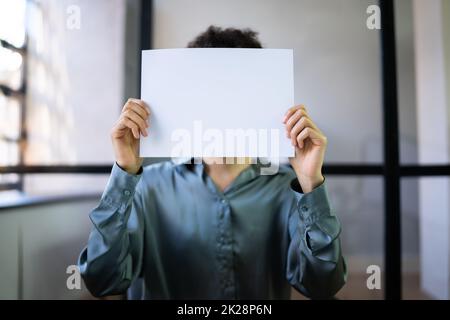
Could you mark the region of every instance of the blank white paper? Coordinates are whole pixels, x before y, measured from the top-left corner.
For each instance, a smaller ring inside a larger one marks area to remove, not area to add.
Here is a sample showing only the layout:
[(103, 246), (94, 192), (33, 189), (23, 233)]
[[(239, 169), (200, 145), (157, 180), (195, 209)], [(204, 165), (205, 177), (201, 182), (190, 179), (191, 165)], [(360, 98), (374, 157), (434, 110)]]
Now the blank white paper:
[(294, 156), (294, 149), (286, 135), (282, 121), (285, 113), (294, 103), (293, 49), (256, 49), (190, 48), (188, 49), (142, 50), (141, 90), (141, 99), (147, 103), (151, 110), (149, 137), (141, 137), (140, 156), (145, 157), (268, 157), (273, 158)]

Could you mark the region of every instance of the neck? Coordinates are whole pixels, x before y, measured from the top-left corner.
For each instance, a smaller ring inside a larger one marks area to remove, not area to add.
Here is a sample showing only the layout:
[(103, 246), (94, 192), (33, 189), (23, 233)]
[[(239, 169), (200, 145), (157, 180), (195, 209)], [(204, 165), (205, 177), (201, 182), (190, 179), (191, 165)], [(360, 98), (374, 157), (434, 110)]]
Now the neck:
[(203, 161), (206, 167), (210, 170), (221, 172), (232, 172), (241, 171), (246, 168), (250, 166), (252, 162), (252, 158), (245, 158), (229, 157), (217, 158), (204, 157)]
[(233, 182), (236, 177), (244, 170), (251, 165), (251, 158), (203, 158), (205, 165), (206, 172), (212, 179), (222, 192), (228, 186)]

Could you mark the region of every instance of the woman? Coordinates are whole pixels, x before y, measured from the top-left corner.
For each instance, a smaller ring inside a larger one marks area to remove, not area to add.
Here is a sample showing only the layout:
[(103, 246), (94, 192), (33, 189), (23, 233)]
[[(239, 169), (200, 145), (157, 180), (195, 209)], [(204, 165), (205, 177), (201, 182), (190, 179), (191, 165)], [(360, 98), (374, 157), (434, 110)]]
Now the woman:
[[(290, 299), (290, 284), (305, 295), (312, 298), (330, 298), (344, 285), (346, 277), (346, 265), (342, 256), (339, 238), (340, 224), (330, 207), (325, 180), (321, 173), (327, 141), (325, 136), (310, 118), (304, 105), (292, 107), (279, 119), (285, 123), (286, 136), (295, 148), (296, 154), (290, 161), (292, 168), (282, 166), (276, 175), (260, 175), (258, 165), (253, 165), (247, 160), (221, 165), (222, 159), (206, 158), (200, 163), (180, 163), (166, 162), (142, 168), (142, 160), (138, 155), (139, 137), (148, 135), (150, 110), (142, 100), (128, 99), (111, 134), (116, 160), (107, 186), (99, 204), (90, 214), (93, 227), (87, 246), (80, 255), (79, 268), (89, 290), (96, 296), (124, 293), (139, 278), (143, 279), (144, 292), (142, 298), (159, 299)], [(191, 48), (207, 47), (262, 48), (254, 31), (211, 27), (189, 44)]]

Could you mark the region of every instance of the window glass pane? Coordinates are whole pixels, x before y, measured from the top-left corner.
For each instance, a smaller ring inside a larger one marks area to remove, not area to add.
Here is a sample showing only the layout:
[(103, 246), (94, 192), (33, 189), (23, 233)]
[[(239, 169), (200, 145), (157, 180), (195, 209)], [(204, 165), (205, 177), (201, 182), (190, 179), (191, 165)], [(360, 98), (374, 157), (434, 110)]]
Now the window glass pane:
[(353, 178), (327, 177), (329, 188), (330, 198), (337, 214), (340, 218), (342, 225), (342, 233), (341, 237), (342, 245), (347, 262), (349, 274), (347, 283), (343, 290), (336, 296), (345, 299), (384, 299), (384, 286), (381, 282), (381, 289), (375, 289), (369, 290), (367, 286), (367, 267), (372, 266), (378, 266), (383, 280), (384, 261), (383, 263), (384, 242), (383, 235), (384, 223), (383, 184), (382, 179), (377, 177), (363, 177)]
[(19, 161), (19, 147), (17, 143), (13, 142), (9, 142), (0, 140), (0, 166), (18, 165)]
[(450, 162), (448, 146), (449, 142), (449, 106), (448, 99), (450, 72), (447, 67), (450, 55), (450, 50), (447, 44), (450, 42), (449, 28), (446, 24), (450, 17), (450, 11), (449, 0), (436, 3), (431, 7), (421, 2), (406, 0), (395, 1), (396, 17), (397, 57), (399, 108), (400, 160), (402, 164), (446, 164)]
[[(124, 37), (127, 2), (119, 0), (105, 1), (84, 1), (72, 4), (66, 1), (43, 0), (38, 2), (28, 2), (27, 30), (28, 34), (27, 83), (27, 118), (28, 142), (25, 159), (26, 164), (73, 164), (112, 163), (113, 155), (109, 133), (117, 119), (123, 103), (125, 76), (128, 72), (125, 66), (125, 47), (133, 41), (138, 41), (138, 30), (128, 37)], [(131, 65), (139, 63), (137, 58), (126, 62)], [(135, 81), (138, 75), (134, 73), (131, 80)], [(136, 57), (139, 49), (135, 49)]]
[(16, 90), (20, 89), (22, 82), (22, 72), (23, 60), (21, 55), (17, 52), (4, 48), (0, 46), (0, 84), (7, 86), (12, 89)]
[(415, 70), (414, 39), (412, 1), (408, 0), (395, 1), (396, 23), (397, 58), (398, 94), (399, 127), (400, 137), (400, 161), (403, 163), (413, 163), (417, 162), (418, 153), (417, 146), (417, 125), (416, 102)]
[(24, 176), (24, 190), (26, 194), (31, 196), (52, 195), (82, 194), (101, 195), (106, 185), (109, 175), (105, 175), (101, 174), (97, 175), (79, 174), (29, 174)]
[(11, 184), (18, 183), (19, 181), (19, 175), (17, 174), (0, 174), (0, 188), (2, 184)]
[(174, 48), (185, 47), (189, 41), (212, 24), (224, 27), (249, 27), (258, 32), (263, 45), (268, 48), (294, 48), (295, 70), (295, 101), (306, 105), (312, 117), (327, 135), (329, 139), (329, 145), (326, 161), (331, 162), (377, 163), (382, 161), (380, 35), (378, 30), (369, 30), (366, 25), (366, 8), (374, 2), (369, 0), (249, 0), (245, 1), (231, 0), (195, 0), (191, 1), (177, 0), (172, 1), (154, 0), (153, 40), (155, 48)]
[(450, 243), (448, 239), (449, 229), (448, 219), (450, 210), (449, 195), (450, 178), (446, 177), (421, 177), (419, 178), (403, 178), (401, 183), (402, 193), (402, 214), (401, 218), (402, 230), (402, 293), (404, 299), (450, 299), (449, 290), (450, 283), (448, 269), (448, 263), (450, 256)]
[[(24, 190), (27, 195), (55, 195), (78, 194), (102, 194), (103, 192), (109, 177), (109, 172), (106, 174), (24, 174)], [(143, 167), (154, 163), (171, 160), (167, 158), (145, 158), (143, 162)]]
[(25, 14), (26, 0), (4, 0), (0, 2), (0, 39), (5, 40), (17, 47), (22, 47), (25, 41)]
[(20, 135), (20, 106), (19, 102), (15, 99), (11, 99), (4, 96), (0, 94), (0, 138), (19, 139)]

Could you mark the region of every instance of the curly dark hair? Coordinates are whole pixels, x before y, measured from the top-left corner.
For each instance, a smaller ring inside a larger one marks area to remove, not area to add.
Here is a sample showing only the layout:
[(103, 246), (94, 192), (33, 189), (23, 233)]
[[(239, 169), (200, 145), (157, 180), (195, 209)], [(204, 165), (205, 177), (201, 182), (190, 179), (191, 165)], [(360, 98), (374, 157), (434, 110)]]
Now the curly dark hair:
[(258, 33), (248, 28), (244, 29), (228, 28), (224, 29), (216, 26), (209, 26), (208, 29), (200, 34), (188, 44), (188, 48), (263, 48), (257, 37)]

